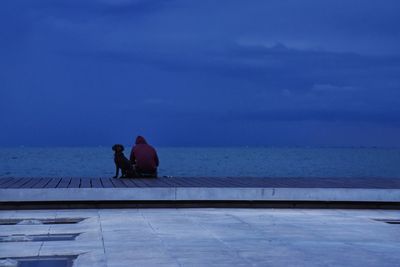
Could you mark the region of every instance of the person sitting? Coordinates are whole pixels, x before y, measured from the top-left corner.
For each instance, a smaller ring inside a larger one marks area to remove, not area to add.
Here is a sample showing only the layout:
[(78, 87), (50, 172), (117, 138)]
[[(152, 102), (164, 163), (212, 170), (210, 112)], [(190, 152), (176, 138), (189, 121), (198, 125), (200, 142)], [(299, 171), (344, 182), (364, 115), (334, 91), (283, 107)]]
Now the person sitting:
[(157, 177), (157, 168), (159, 165), (159, 159), (156, 150), (152, 146), (148, 144), (143, 136), (137, 136), (135, 144), (132, 148), (130, 156), (130, 160), (132, 164), (134, 164), (135, 169), (136, 173), (139, 177)]

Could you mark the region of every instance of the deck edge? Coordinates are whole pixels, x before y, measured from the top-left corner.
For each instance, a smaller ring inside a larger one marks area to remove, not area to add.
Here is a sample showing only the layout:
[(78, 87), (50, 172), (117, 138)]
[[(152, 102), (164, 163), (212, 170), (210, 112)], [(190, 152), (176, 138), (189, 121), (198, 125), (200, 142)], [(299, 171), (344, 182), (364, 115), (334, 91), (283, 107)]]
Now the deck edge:
[(178, 201), (341, 201), (364, 202), (400, 202), (400, 189), (364, 189), (354, 188), (350, 189), (346, 188), (204, 188), (192, 187), (178, 188), (174, 187), (170, 188), (163, 188), (88, 188), (24, 189), (0, 189), (0, 202), (46, 202), (69, 201)]

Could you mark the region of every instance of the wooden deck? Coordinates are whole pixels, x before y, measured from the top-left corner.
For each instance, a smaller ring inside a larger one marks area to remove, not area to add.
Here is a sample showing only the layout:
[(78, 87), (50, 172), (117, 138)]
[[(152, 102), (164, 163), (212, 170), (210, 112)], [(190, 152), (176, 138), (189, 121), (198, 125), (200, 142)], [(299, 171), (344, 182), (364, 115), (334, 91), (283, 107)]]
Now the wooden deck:
[(196, 177), (171, 177), (167, 178), (147, 179), (123, 179), (101, 178), (0, 178), (0, 189), (43, 189), (47, 188), (51, 189), (60, 188), (170, 188), (185, 187), (208, 188), (318, 188), (379, 189), (400, 189), (400, 178), (252, 178), (248, 177), (238, 178), (239, 177), (232, 178), (228, 177), (224, 178)]
[(346, 207), (357, 208), (400, 208), (400, 178), (256, 178), (244, 177), (240, 178), (180, 177), (164, 177), (155, 179), (123, 179), (101, 178), (0, 178), (0, 209), (49, 208), (56, 208), (95, 207), (255, 207), (343, 207), (344, 202)]

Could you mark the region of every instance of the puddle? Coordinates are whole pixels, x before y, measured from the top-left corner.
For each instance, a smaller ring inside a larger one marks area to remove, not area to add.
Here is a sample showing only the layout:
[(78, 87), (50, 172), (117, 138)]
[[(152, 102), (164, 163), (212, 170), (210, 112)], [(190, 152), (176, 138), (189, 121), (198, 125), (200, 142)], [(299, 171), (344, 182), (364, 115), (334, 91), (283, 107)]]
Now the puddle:
[(43, 224), (43, 222), (39, 220), (31, 219), (27, 219), (29, 220), (22, 220), (15, 224), (20, 225), (39, 225)]
[(373, 219), (376, 221), (383, 222), (389, 224), (400, 224), (400, 219)]
[(18, 262), (17, 260), (6, 258), (8, 259), (0, 259), (0, 267), (14, 267), (18, 266)]
[(75, 234), (60, 234), (30, 235), (18, 235), (0, 236), (0, 242), (33, 242), (54, 241), (66, 241), (75, 240), (79, 233)]
[(6, 258), (0, 259), (0, 267), (72, 267), (74, 259), (78, 256), (53, 256), (55, 257), (49, 256), (50, 257), (42, 256), (38, 256), (36, 257), (11, 258)]
[(32, 218), (26, 219), (17, 218), (15, 219), (0, 219), (0, 225), (31, 225), (52, 224), (76, 224), (88, 218), (66, 218), (46, 219), (36, 219)]

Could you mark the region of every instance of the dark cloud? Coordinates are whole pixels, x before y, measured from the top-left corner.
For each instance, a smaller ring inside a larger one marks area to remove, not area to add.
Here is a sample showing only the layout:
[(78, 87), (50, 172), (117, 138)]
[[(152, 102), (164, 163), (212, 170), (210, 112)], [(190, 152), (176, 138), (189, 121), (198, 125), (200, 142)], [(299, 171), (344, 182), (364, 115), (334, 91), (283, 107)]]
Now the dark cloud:
[[(380, 129), (385, 129), (385, 144), (399, 145), (399, 141), (393, 137), (399, 131), (400, 81), (400, 44), (399, 18), (400, 4), (396, 1), (329, 0), (321, 2), (313, 0), (262, 1), (258, 0), (247, 3), (238, 0), (228, 1), (93, 0), (21, 1), (3, 1), (0, 5), (0, 34), (4, 37), (0, 45), (0, 122), (7, 130), (0, 133), (1, 145), (18, 144), (103, 144), (119, 138), (122, 143), (137, 132), (144, 132), (164, 144), (245, 144), (240, 141), (242, 133), (253, 144), (264, 144), (262, 136), (272, 132), (271, 142), (293, 144), (313, 144), (307, 135), (329, 128), (332, 132), (316, 143), (337, 144), (361, 140), (367, 145), (382, 143), (376, 137)], [(340, 129), (349, 129), (348, 140), (334, 135)], [(303, 139), (295, 137), (294, 128), (301, 129)], [(357, 135), (370, 133), (369, 137), (357, 138)], [(34, 132), (33, 136), (25, 137), (24, 132)], [(123, 130), (115, 132), (116, 125)]]

